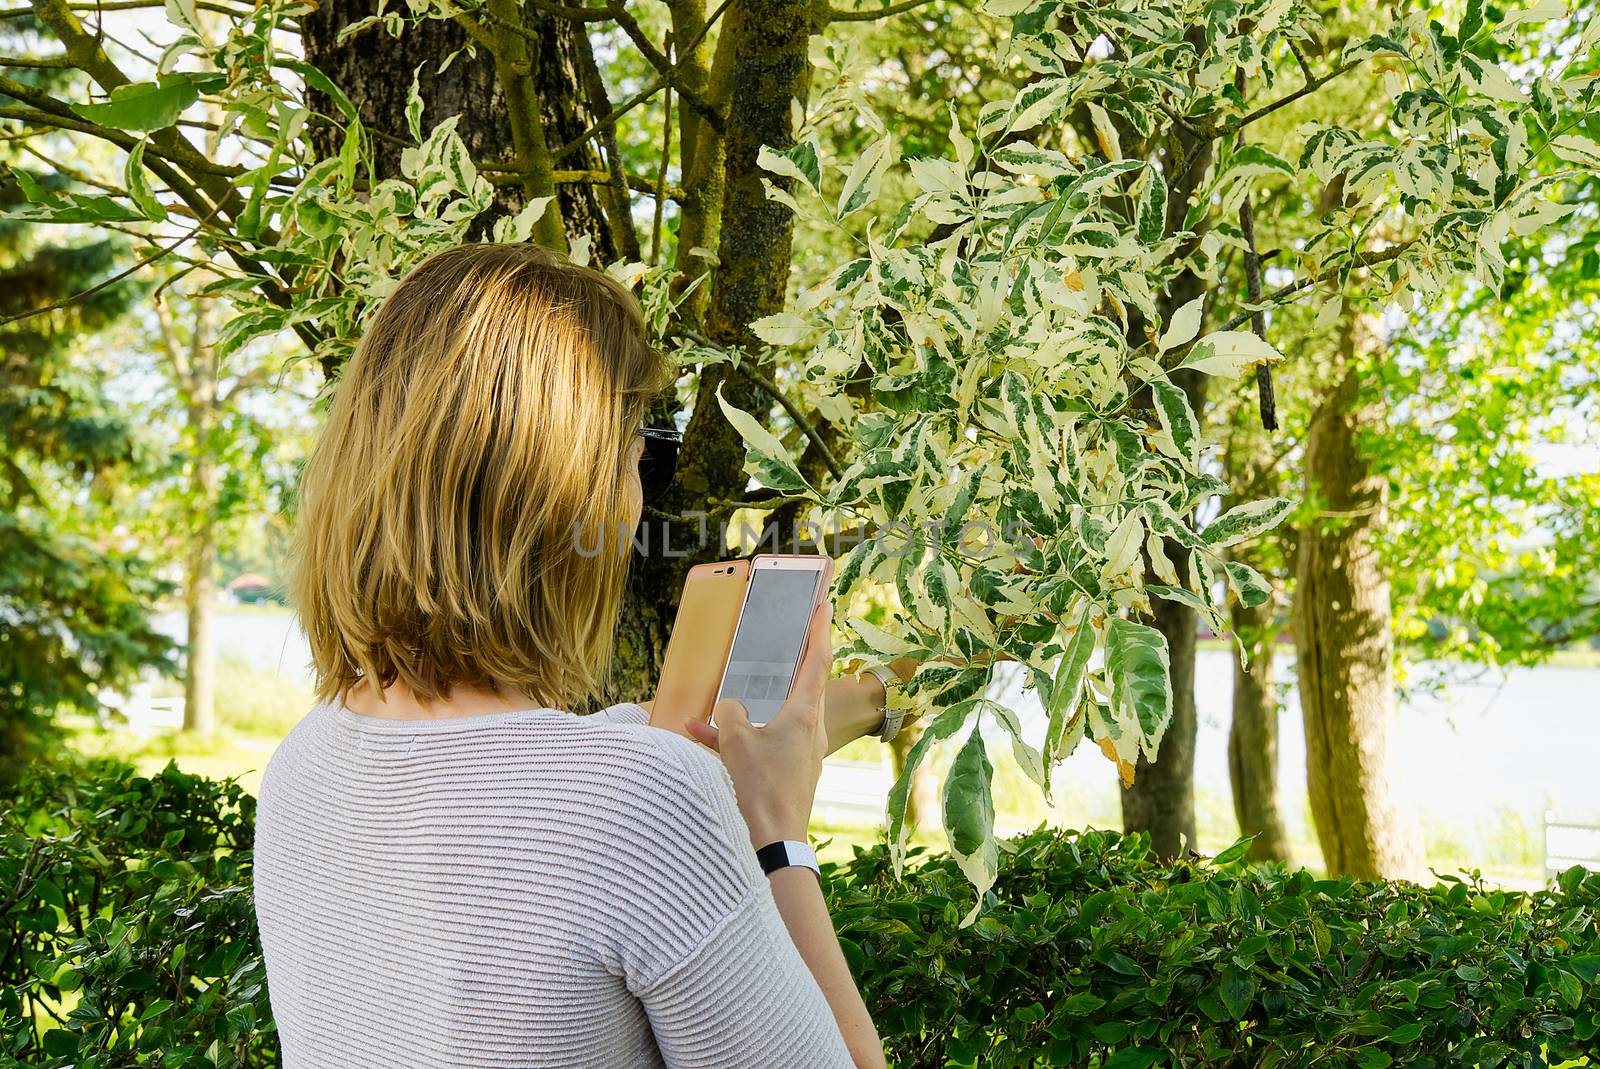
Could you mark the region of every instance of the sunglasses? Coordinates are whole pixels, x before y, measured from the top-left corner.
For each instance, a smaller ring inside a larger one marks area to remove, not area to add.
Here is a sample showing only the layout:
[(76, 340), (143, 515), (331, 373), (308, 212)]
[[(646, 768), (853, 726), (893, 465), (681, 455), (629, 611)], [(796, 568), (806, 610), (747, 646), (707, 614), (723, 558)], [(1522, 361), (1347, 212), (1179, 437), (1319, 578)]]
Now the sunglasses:
[(646, 427), (638, 432), (645, 444), (639, 467), (644, 503), (648, 505), (659, 501), (670, 487), (675, 473), (683, 435), (677, 429)]

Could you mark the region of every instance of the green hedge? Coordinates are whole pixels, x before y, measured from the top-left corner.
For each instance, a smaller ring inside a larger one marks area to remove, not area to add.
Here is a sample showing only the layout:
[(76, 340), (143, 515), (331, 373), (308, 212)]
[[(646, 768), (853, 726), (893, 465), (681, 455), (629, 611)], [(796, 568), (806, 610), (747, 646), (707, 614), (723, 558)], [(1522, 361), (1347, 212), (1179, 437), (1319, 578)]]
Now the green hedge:
[(169, 768), (150, 779), (117, 762), (35, 767), (0, 805), (0, 1066), (102, 1068), (117, 1066), (276, 1066), (280, 1060), (271, 1021), (249, 887), (255, 799), (232, 782), (220, 783)]
[[(1456, 879), (1434, 887), (1339, 880), (1246, 865), (1241, 856), (1160, 862), (1147, 857), (1144, 838), (1100, 831), (1040, 832), (1006, 842), (999, 882), (975, 925), (959, 928), (972, 894), (953, 862), (942, 856), (914, 855), (904, 881), (895, 881), (884, 849), (862, 850), (845, 866), (827, 866), (829, 897), (845, 948), (897, 1067), (1076, 1065), (1117, 1069), (1150, 1066), (1533, 1066), (1579, 1064), (1599, 1043), (1600, 874), (1573, 869), (1549, 893), (1508, 894)], [(274, 1066), (278, 1059), (249, 899), (252, 799), (236, 786), (168, 770), (148, 779), (114, 763), (34, 770), (0, 817), (0, 1065), (89, 1069), (116, 1066)]]

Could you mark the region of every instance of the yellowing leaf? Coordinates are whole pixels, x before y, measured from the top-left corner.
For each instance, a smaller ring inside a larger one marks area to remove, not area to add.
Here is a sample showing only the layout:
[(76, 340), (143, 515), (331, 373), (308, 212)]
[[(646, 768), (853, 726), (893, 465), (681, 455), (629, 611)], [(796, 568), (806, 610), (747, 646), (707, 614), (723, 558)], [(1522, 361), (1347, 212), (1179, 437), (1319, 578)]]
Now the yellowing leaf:
[(1164, 352), (1187, 343), (1197, 335), (1202, 321), (1204, 301), (1204, 294), (1186, 303), (1174, 312), (1158, 342), (1159, 349)]
[(1138, 510), (1130, 510), (1122, 520), (1107, 543), (1107, 559), (1101, 570), (1102, 580), (1108, 582), (1126, 572), (1138, 560), (1143, 534), (1142, 516)]
[(1225, 378), (1236, 378), (1245, 370), (1260, 363), (1274, 363), (1284, 359), (1280, 352), (1251, 332), (1232, 330), (1213, 332), (1197, 342), (1178, 367), (1193, 369), (1209, 375)]
[(1135, 781), (1135, 766), (1120, 756), (1114, 743), (1110, 738), (1100, 737), (1096, 741), (1103, 754), (1116, 766), (1123, 789), (1131, 788)]
[(1120, 138), (1108, 113), (1097, 103), (1090, 101), (1087, 105), (1091, 115), (1097, 142), (1102, 152), (1108, 160), (1118, 160), (1122, 158)]
[(773, 346), (782, 347), (797, 344), (805, 337), (811, 326), (803, 317), (793, 312), (784, 311), (757, 320), (751, 323), (751, 330), (762, 340)]

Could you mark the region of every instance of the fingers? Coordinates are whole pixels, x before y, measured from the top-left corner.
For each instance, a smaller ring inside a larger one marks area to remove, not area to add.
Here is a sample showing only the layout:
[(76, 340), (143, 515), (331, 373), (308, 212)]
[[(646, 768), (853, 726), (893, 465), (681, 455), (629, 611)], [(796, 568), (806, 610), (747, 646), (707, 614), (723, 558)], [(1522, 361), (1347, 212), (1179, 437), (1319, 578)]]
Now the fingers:
[(750, 729), (751, 727), (747, 710), (738, 699), (724, 698), (716, 703), (712, 715), (718, 726), (712, 730), (735, 732)]
[(706, 723), (696, 720), (691, 720), (684, 723), (685, 731), (692, 739), (706, 746), (716, 752), (720, 753), (720, 739), (718, 729)]
[(831, 636), (832, 603), (824, 599), (812, 615), (807, 635), (806, 650), (798, 667), (789, 700), (793, 702), (804, 701), (808, 707), (819, 705), (833, 659)]

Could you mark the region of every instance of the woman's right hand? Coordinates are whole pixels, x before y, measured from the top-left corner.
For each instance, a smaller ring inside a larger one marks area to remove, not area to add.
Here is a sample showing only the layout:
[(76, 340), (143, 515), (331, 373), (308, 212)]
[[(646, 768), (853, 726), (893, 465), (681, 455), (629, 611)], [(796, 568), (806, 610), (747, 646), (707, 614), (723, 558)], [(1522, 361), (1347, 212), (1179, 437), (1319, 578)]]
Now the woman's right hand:
[(766, 725), (758, 727), (751, 724), (743, 704), (731, 698), (718, 702), (713, 713), (716, 727), (695, 720), (685, 726), (691, 736), (719, 753), (731, 779), (755, 848), (783, 839), (806, 841), (810, 815), (827, 743), (823, 711), (823, 694), (832, 660), (831, 627), (833, 606), (825, 600), (814, 612), (809, 625), (806, 647), (789, 698)]

